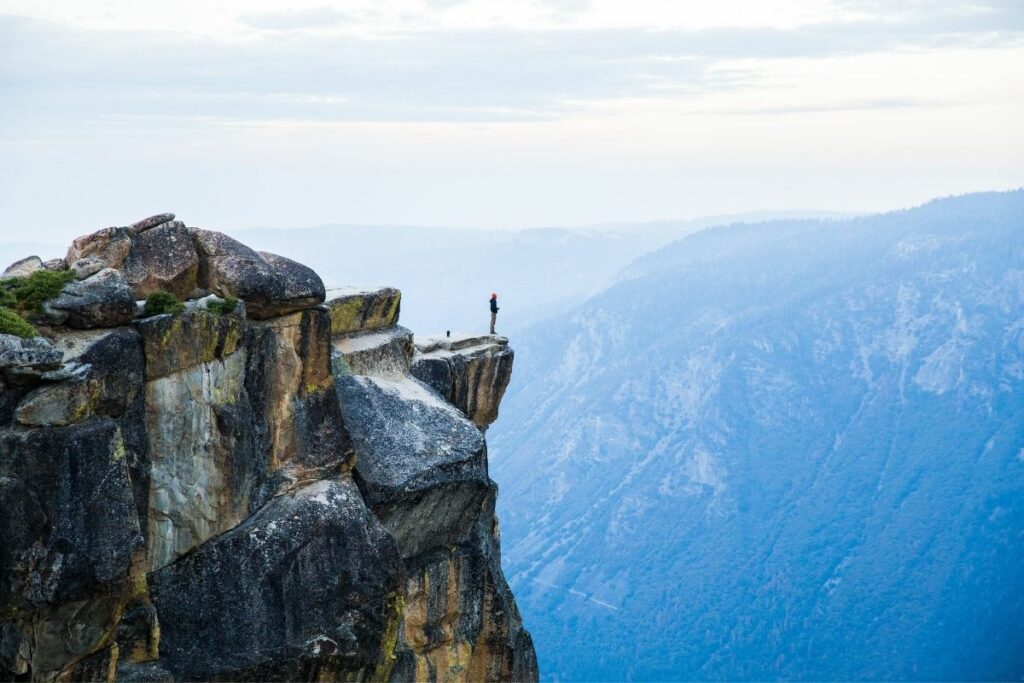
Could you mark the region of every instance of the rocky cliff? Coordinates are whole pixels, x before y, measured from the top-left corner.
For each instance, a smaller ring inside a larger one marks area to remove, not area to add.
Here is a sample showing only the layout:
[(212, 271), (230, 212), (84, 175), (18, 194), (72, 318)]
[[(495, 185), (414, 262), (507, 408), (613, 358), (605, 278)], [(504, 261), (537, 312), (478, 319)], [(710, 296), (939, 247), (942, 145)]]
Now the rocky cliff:
[[(23, 259), (0, 278), (1, 322), (18, 335), (0, 335), (0, 678), (28, 680), (536, 680), (538, 673), (533, 647), (500, 568), (494, 484), (489, 478), (484, 430), (494, 419), (511, 370), (512, 352), (503, 338), (462, 338), (415, 345), (412, 333), (398, 325), (401, 294), (395, 289), (326, 291), (315, 272), (283, 257), (257, 252), (220, 233), (190, 228), (165, 213), (126, 227), (113, 227), (76, 239), (64, 260)], [(173, 303), (161, 314), (152, 304), (162, 296)]]

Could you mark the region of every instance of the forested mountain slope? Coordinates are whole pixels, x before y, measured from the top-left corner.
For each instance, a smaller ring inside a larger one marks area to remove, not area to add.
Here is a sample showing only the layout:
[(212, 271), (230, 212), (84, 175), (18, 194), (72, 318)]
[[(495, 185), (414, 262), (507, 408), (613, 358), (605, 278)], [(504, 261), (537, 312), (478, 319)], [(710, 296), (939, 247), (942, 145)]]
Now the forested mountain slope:
[(941, 199), (915, 209), (842, 221), (787, 221), (716, 228), (691, 235), (632, 263), (618, 283), (564, 315), (517, 338), (517, 371), (490, 437), (494, 478), (503, 484), (500, 503), (506, 571), (538, 648), (542, 676), (554, 679), (1020, 679), (1024, 674), (1024, 408), (1024, 191)]

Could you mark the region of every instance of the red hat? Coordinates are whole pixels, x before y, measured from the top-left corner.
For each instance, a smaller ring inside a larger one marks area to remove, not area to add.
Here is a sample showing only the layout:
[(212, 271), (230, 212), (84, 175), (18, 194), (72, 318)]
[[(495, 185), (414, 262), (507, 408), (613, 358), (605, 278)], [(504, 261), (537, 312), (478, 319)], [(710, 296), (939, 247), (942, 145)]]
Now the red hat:
[(492, 291), (491, 298), (497, 298), (497, 294), (493, 292)]

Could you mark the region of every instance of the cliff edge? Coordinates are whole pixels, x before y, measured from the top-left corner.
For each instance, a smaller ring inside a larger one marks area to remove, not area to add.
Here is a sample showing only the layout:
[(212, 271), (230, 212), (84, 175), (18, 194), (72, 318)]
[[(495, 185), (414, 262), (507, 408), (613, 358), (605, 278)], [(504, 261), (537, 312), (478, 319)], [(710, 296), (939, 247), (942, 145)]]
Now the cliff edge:
[[(536, 656), (500, 567), (495, 485), (489, 478), (484, 430), (495, 419), (514, 359), (505, 339), (488, 337), (414, 343), (413, 333), (398, 325), (401, 293), (394, 289), (326, 291), (316, 272), (283, 257), (254, 251), (221, 233), (188, 227), (165, 213), (127, 227), (112, 227), (75, 240), (64, 260), (23, 259), (0, 277), (0, 321), (11, 334), (0, 334), (0, 608), (0, 678), (23, 680), (337, 680), (526, 681), (538, 679)], [(159, 311), (151, 304), (165, 292), (183, 300)]]

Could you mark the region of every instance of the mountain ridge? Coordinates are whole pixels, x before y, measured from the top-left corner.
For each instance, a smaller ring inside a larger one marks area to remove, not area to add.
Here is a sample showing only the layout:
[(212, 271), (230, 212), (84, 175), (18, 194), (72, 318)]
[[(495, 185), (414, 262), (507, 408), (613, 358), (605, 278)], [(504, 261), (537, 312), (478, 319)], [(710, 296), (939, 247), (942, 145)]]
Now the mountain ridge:
[[(1024, 191), (948, 198), (906, 211), (828, 222), (803, 221), (716, 228), (696, 233), (637, 260), (616, 283), (559, 318), (518, 336), (519, 366), (502, 408), (514, 428), (492, 430), (495, 475), (504, 483), (501, 507), (507, 573), (537, 639), (542, 668), (549, 679), (940, 678), (1020, 676), (1015, 647), (1024, 607), (1011, 588), (1023, 579), (1013, 534), (1024, 514), (1022, 408), (1024, 277)], [(978, 552), (991, 553), (996, 561), (981, 565)], [(960, 562), (972, 574), (955, 582)], [(969, 660), (976, 655), (989, 663), (981, 669)]]

